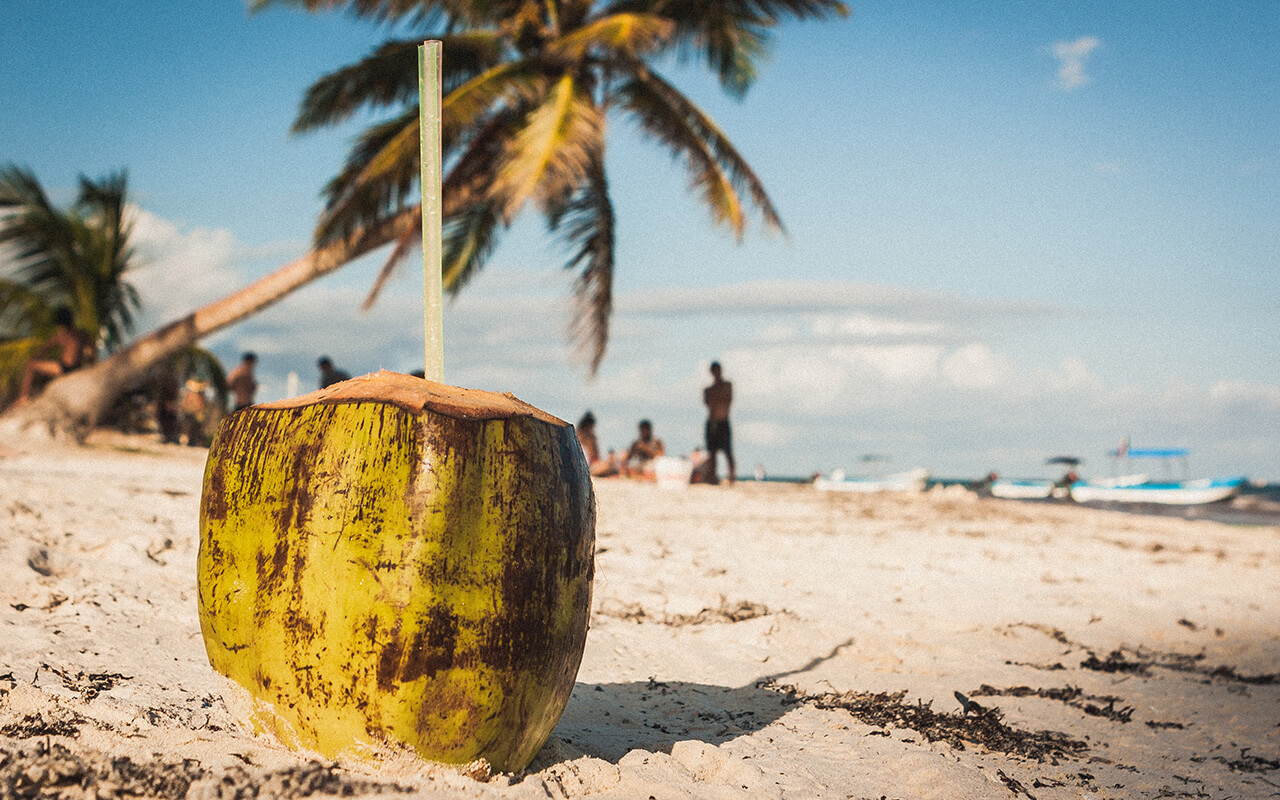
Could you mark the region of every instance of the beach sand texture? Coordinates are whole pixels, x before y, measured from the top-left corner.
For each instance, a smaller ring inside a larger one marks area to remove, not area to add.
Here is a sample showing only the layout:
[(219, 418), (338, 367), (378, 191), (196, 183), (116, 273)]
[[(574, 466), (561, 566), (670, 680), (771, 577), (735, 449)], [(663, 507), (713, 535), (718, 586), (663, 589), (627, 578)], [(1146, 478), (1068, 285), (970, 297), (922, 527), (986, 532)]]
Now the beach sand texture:
[(0, 797), (193, 797), (416, 796), (447, 798), (1266, 798), (1280, 793), (1280, 526), (1237, 526), (1058, 505), (982, 499), (958, 487), (913, 496), (825, 494), (793, 484), (670, 488), (615, 480), (598, 481), (598, 547), (592, 628), (574, 694), (556, 732), (525, 775), (509, 776), (434, 766), (388, 750), (375, 766), (312, 761), (252, 732), (245, 723), (242, 695), (210, 671), (194, 611), (197, 516), (204, 451), (102, 440), (89, 450), (42, 449), (0, 457)]

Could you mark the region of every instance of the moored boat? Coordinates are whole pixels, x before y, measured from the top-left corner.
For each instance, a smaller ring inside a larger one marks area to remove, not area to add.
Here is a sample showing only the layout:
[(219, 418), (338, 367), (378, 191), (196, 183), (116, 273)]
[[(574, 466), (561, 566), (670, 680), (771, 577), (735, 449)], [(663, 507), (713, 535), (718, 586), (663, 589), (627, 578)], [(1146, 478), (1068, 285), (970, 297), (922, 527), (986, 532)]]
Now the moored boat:
[(1226, 501), (1238, 494), (1247, 480), (1241, 476), (1191, 480), (1153, 481), (1146, 479), (1139, 482), (1079, 481), (1073, 484), (1070, 489), (1071, 497), (1078, 502), (1153, 503), (1172, 505), (1200, 505)]
[(1006, 499), (1046, 499), (1053, 496), (1056, 485), (1054, 481), (1047, 479), (1013, 479), (999, 478), (991, 482), (989, 489), (991, 496)]
[(1005, 499), (1024, 499), (1028, 500), (1058, 498), (1065, 498), (1067, 494), (1067, 487), (1076, 480), (1075, 470), (1083, 461), (1075, 456), (1057, 456), (1046, 460), (1046, 465), (1066, 466), (1067, 471), (1059, 481), (1045, 478), (997, 478), (993, 472), (987, 489), (993, 497)]
[[(1135, 503), (1151, 503), (1169, 505), (1202, 505), (1226, 501), (1238, 494), (1248, 480), (1242, 476), (1233, 476), (1196, 479), (1167, 479), (1154, 480), (1146, 473), (1131, 473), (1112, 478), (1076, 481), (1070, 485), (1070, 497), (1078, 502)], [(1130, 449), (1126, 440), (1119, 449), (1111, 454), (1117, 461), (1122, 460), (1127, 465), (1130, 459), (1161, 459), (1167, 463), (1175, 458), (1181, 460), (1185, 473), (1188, 450), (1180, 448)]]
[(828, 476), (817, 477), (813, 483), (814, 488), (825, 491), (834, 491), (868, 493), (873, 492), (920, 492), (925, 490), (931, 472), (925, 468), (918, 468), (909, 471), (869, 477), (847, 477), (842, 470), (835, 470)]

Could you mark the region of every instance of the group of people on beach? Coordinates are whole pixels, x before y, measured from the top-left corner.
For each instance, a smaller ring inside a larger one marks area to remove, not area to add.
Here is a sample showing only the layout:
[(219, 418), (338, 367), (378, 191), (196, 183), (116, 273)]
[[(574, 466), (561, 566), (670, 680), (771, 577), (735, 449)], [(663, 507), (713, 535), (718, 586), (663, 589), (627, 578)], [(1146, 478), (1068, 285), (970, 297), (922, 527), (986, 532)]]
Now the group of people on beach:
[[(204, 382), (192, 379), (187, 381), (178, 404), (179, 429), (189, 445), (206, 445), (211, 423), (222, 416), (225, 410), (210, 402), (206, 394), (207, 386)], [(234, 412), (254, 404), (258, 386), (255, 369), (259, 360), (255, 352), (243, 352), (240, 362), (226, 375), (226, 386)], [(319, 374), (319, 388), (323, 389), (333, 384), (350, 378), (349, 374), (337, 368), (328, 356), (321, 356), (317, 363)], [(172, 439), (166, 434), (167, 441)], [(172, 440), (177, 441), (176, 434)]]
[[(637, 425), (637, 436), (624, 454), (620, 455), (614, 450), (602, 455), (596, 431), (597, 420), (591, 411), (587, 411), (577, 423), (576, 432), (593, 477), (619, 476), (652, 480), (656, 477), (657, 460), (666, 455), (665, 443), (654, 435), (652, 421), (643, 418)], [(719, 483), (718, 456), (722, 451), (726, 461), (728, 483), (736, 479), (729, 414), (732, 401), (732, 383), (724, 380), (721, 364), (712, 361), (710, 368), (712, 383), (703, 390), (703, 402), (708, 411), (704, 432), (705, 450), (697, 448), (691, 456), (690, 483)]]
[[(72, 311), (62, 306), (53, 312), (54, 331), (25, 364), (16, 404), (27, 403), (46, 382), (93, 362), (97, 351), (90, 336), (74, 326)], [(654, 480), (657, 460), (667, 455), (663, 440), (655, 436), (652, 421), (643, 418), (637, 425), (637, 435), (623, 455), (612, 450), (602, 455), (596, 432), (596, 417), (588, 410), (577, 423), (576, 432), (591, 472), (594, 477), (618, 476)], [(697, 447), (691, 456), (691, 483), (718, 483), (718, 454), (725, 455), (728, 482), (736, 479), (729, 414), (732, 401), (732, 384), (724, 379), (720, 363), (710, 363), (711, 384), (703, 390), (703, 402), (708, 412), (704, 433), (705, 450)], [(209, 401), (206, 382), (192, 379), (167, 394), (169, 402), (159, 401), (156, 416), (167, 441), (178, 441), (185, 436), (190, 444), (204, 444), (209, 425), (225, 412)], [(226, 375), (226, 386), (233, 412), (254, 404), (258, 386), (255, 369), (259, 360), (255, 352), (244, 352), (239, 363)], [(318, 359), (319, 389), (351, 378), (348, 373), (336, 367), (327, 355)]]
[[(242, 355), (242, 361), (227, 375), (227, 387), (232, 396), (234, 411), (253, 405), (258, 386), (254, 372), (258, 357), (252, 352), (247, 352)], [(343, 370), (337, 368), (329, 356), (321, 356), (317, 362), (319, 373), (319, 388), (323, 389), (333, 384), (350, 379), (350, 374)]]

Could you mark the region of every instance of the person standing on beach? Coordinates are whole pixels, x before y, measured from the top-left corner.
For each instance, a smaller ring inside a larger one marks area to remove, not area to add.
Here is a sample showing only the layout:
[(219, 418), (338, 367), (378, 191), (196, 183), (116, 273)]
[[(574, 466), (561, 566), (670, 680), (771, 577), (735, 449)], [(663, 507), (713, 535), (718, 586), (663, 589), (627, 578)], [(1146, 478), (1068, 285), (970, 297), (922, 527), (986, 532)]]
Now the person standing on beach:
[(258, 384), (254, 375), (254, 368), (257, 362), (257, 355), (252, 352), (245, 352), (242, 357), (242, 362), (227, 376), (227, 387), (232, 393), (234, 400), (234, 410), (239, 410), (252, 405)]
[(713, 483), (718, 482), (717, 469), (717, 453), (722, 450), (726, 456), (729, 483), (734, 483), (736, 476), (735, 462), (732, 451), (729, 413), (732, 400), (732, 383), (723, 379), (721, 365), (717, 362), (712, 362), (709, 369), (714, 382), (704, 390), (704, 403), (708, 409), (708, 417), (705, 428), (705, 435), (708, 463), (708, 482)]
[(322, 356), (318, 361), (318, 366), (320, 374), (319, 384), (319, 388), (323, 389), (335, 383), (341, 382), (350, 379), (350, 375), (346, 372), (335, 367), (331, 359), (327, 356)]

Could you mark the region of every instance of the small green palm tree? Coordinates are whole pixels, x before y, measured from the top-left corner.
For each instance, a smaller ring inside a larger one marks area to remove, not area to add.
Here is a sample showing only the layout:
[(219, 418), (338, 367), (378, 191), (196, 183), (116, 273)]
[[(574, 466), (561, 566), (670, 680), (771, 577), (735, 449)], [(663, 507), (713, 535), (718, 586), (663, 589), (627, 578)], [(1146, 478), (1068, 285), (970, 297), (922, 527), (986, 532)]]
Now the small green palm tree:
[[(713, 120), (658, 72), (657, 64), (703, 62), (731, 95), (741, 96), (753, 81), (771, 29), (786, 18), (815, 19), (848, 15), (848, 5), (837, 0), (252, 0), (254, 9), (288, 4), (314, 11), (345, 9), (354, 15), (414, 30), (419, 36), (387, 42), (364, 59), (321, 78), (307, 91), (293, 129), (299, 133), (337, 124), (364, 110), (388, 114), (362, 132), (338, 175), (326, 187), (327, 208), (316, 229), (317, 248), (375, 227), (415, 207), (418, 174), (417, 45), (426, 37), (443, 43), (444, 284), (456, 293), (483, 265), (517, 215), (533, 204), (571, 252), (565, 268), (575, 271), (579, 312), (574, 336), (588, 353), (592, 373), (598, 369), (607, 344), (615, 260), (615, 221), (605, 166), (606, 133), (611, 115), (626, 117), (688, 170), (692, 185), (715, 219), (742, 238), (750, 208), (757, 208), (766, 226), (781, 230), (781, 220), (759, 179)], [(403, 259), (419, 235), (416, 229), (402, 234), (369, 298), (373, 299), (390, 269)]]
[(0, 170), (0, 381), (12, 382), (33, 350), (45, 340), (53, 329), (53, 310), (62, 305), (71, 311), (75, 326), (93, 335), (99, 347), (109, 352), (121, 346), (134, 327), (134, 313), (140, 305), (137, 291), (125, 276), (136, 261), (126, 203), (127, 179), (122, 171), (97, 182), (81, 176), (77, 200), (65, 211), (54, 206), (32, 172), (9, 164)]

